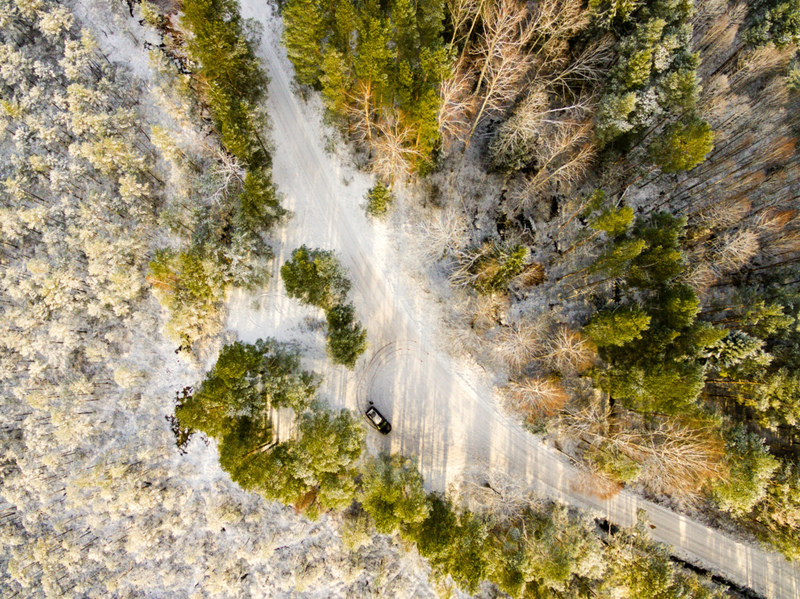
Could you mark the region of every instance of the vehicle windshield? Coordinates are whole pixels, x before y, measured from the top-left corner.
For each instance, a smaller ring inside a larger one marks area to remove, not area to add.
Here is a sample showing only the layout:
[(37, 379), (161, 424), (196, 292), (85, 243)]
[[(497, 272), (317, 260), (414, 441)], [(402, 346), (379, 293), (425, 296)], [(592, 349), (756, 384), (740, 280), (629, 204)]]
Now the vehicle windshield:
[(379, 425), (383, 420), (383, 419), (377, 412), (374, 408), (370, 408), (368, 412), (368, 415), (372, 421)]

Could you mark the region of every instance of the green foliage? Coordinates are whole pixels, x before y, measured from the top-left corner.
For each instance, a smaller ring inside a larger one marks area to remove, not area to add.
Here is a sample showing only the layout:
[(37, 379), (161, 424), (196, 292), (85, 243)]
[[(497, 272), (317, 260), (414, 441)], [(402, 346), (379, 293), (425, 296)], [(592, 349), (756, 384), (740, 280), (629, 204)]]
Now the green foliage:
[(738, 330), (729, 330), (721, 340), (705, 349), (704, 354), (708, 360), (708, 365), (715, 370), (724, 378), (736, 375), (745, 372), (753, 372), (754, 368), (762, 368), (768, 365), (772, 358), (764, 350), (765, 341)]
[(408, 0), (393, 0), (386, 2), (338, 0), (334, 2), (306, 0), (289, 0), (284, 8), (284, 42), (300, 83), (321, 89), (327, 108), (342, 125), (353, 124), (371, 143), (393, 131), (401, 131), (400, 144), (405, 149), (409, 168), (420, 168), (429, 161), (439, 143), (438, 120), (439, 105), (438, 88), (450, 64), (443, 39), (444, 4), (442, 0), (415, 2)]
[(528, 248), (519, 244), (509, 247), (504, 246), (500, 244), (487, 242), (482, 246), (473, 250), (470, 264), (468, 269), (472, 276), (470, 283), (478, 292), (487, 293), (504, 290), (512, 279), (523, 271), (525, 267), (525, 262), (528, 256)]
[(521, 570), (526, 581), (531, 581), (554, 591), (565, 592), (576, 577), (598, 580), (602, 575), (604, 570), (602, 544), (594, 532), (590, 518), (571, 515), (566, 506), (556, 503), (551, 503), (541, 512), (529, 514), (525, 521), (525, 530), (527, 534)]
[(294, 251), (290, 259), (281, 267), (281, 274), (288, 295), (325, 310), (328, 325), (327, 344), (328, 353), (334, 363), (344, 365), (351, 370), (354, 366), (357, 360), (367, 347), (367, 334), (362, 325), (355, 320), (355, 309), (353, 305), (343, 303), (350, 285), (338, 260), (333, 252), (319, 249), (309, 249), (304, 245)]
[(616, 277), (624, 273), (628, 289), (636, 290), (637, 295), (628, 298), (628, 303), (637, 302), (640, 307), (598, 313), (587, 326), (585, 332), (596, 344), (609, 367), (595, 372), (597, 384), (634, 411), (674, 414), (696, 410), (696, 403), (705, 384), (706, 364), (711, 348), (726, 336), (726, 331), (705, 323), (696, 322), (701, 302), (693, 288), (676, 281), (686, 267), (681, 247), (686, 220), (658, 212), (645, 220), (639, 220), (626, 236), (616, 238), (589, 269)]
[(316, 85), (321, 75), (322, 57), (322, 50), (321, 45), (326, 33), (326, 26), (323, 12), (318, 2), (314, 0), (295, 0), (286, 4), (282, 12), (284, 25), (283, 42), (287, 50), (287, 55), (294, 66), (296, 79), (301, 85)]
[(633, 260), (642, 253), (646, 247), (646, 241), (639, 239), (623, 239), (611, 245), (595, 259), (588, 269), (588, 272), (592, 274), (601, 273), (611, 278), (616, 278), (628, 271)]
[(701, 365), (692, 363), (678, 362), (666, 362), (662, 364), (640, 360), (638, 364), (623, 363), (603, 371), (598, 378), (598, 385), (624, 404), (628, 408), (634, 411), (647, 413), (658, 412), (673, 415), (691, 413), (705, 384), (704, 372)]
[(625, 84), (628, 89), (634, 89), (639, 87), (649, 81), (652, 68), (652, 51), (649, 47), (636, 52), (626, 60), (624, 68), (624, 78)]
[(240, 418), (263, 419), (271, 406), (276, 408), (289, 407), (301, 411), (309, 405), (319, 382), (314, 375), (300, 369), (299, 355), (285, 344), (268, 339), (258, 340), (253, 345), (237, 342), (223, 347), (215, 364), (197, 390), (175, 413), (181, 424), (204, 432), (211, 436), (219, 436), (230, 429), (232, 422)]
[(630, 147), (641, 134), (664, 118), (693, 113), (699, 92), (696, 70), (699, 63), (699, 57), (691, 52), (693, 3), (662, 0), (646, 3), (633, 0), (591, 0), (590, 7), (595, 25), (623, 33), (618, 46), (619, 58), (610, 75), (610, 82), (599, 104), (595, 119), (595, 132), (600, 145), (615, 143), (621, 150)]
[(344, 274), (344, 270), (333, 252), (319, 249), (310, 249), (304, 245), (294, 251), (290, 259), (281, 268), (281, 275), (286, 288), (287, 295), (328, 311), (336, 304), (343, 302), (350, 287), (350, 283)]
[(629, 21), (632, 15), (640, 3), (638, 0), (589, 0), (589, 9), (593, 21), (599, 28), (608, 29), (617, 24), (623, 24)]
[(351, 304), (333, 306), (327, 313), (327, 345), (328, 353), (334, 363), (344, 365), (349, 369), (353, 369), (359, 357), (367, 350), (367, 332), (360, 323), (355, 320), (355, 307)]
[(463, 512), (458, 515), (458, 523), (452, 531), (449, 549), (444, 560), (439, 564), (432, 560), (432, 565), (440, 565), (453, 579), (458, 586), (467, 593), (474, 594), (477, 590), (479, 583), (486, 578), (488, 566), (485, 545), (489, 531), (485, 523), (470, 512)]
[(726, 596), (720, 589), (711, 589), (709, 583), (691, 573), (679, 571), (671, 559), (665, 546), (657, 544), (648, 537), (646, 518), (640, 513), (637, 525), (610, 536), (607, 552), (607, 569), (597, 595), (602, 598), (625, 597), (640, 599), (722, 599)]
[(630, 483), (635, 481), (641, 472), (641, 466), (609, 443), (601, 447), (593, 447), (585, 453), (585, 457), (590, 460), (599, 471), (622, 483)]
[(398, 454), (392, 456), (382, 453), (378, 458), (372, 459), (365, 465), (362, 483), (361, 502), (364, 509), (372, 518), (379, 533), (390, 534), (414, 526), (426, 520), (429, 510), (423, 485), (423, 478), (414, 464), (408, 459)]
[(299, 419), (298, 426), (300, 439), (292, 444), (290, 450), (294, 461), (290, 470), (290, 476), (303, 482), (306, 493), (315, 489), (320, 506), (325, 509), (341, 509), (349, 505), (355, 496), (356, 463), (363, 451), (365, 439), (365, 432), (361, 422), (344, 409), (335, 413), (316, 405), (313, 410), (304, 413)]
[(782, 425), (797, 427), (800, 422), (800, 373), (783, 368), (766, 375), (754, 385), (752, 394), (744, 395), (741, 399), (745, 404), (753, 407), (759, 412), (759, 421), (762, 426), (775, 430)]
[(275, 226), (288, 212), (281, 206), (271, 179), (271, 173), (261, 168), (249, 170), (246, 174), (241, 195), (239, 196), (240, 208), (237, 213), (242, 222), (241, 224), (256, 235)]
[(712, 489), (712, 497), (722, 509), (738, 515), (747, 513), (766, 496), (768, 484), (773, 474), (779, 468), (779, 462), (769, 454), (762, 439), (753, 433), (749, 433), (740, 425), (726, 431), (726, 459), (730, 474), (726, 480), (716, 482)]
[(649, 147), (649, 153), (652, 161), (660, 167), (663, 173), (672, 173), (682, 171), (687, 171), (704, 161), (706, 157), (714, 148), (714, 134), (708, 122), (695, 118), (690, 119), (683, 119), (670, 125)]
[(366, 209), (367, 214), (373, 217), (380, 217), (386, 214), (393, 201), (393, 197), (391, 193), (382, 183), (379, 182), (368, 191)]
[(169, 249), (157, 250), (150, 264), (150, 272), (148, 277), (160, 301), (169, 311), (169, 319), (165, 328), (169, 337), (185, 346), (190, 346), (219, 327), (219, 309), (224, 298), (224, 282), (217, 266), (213, 261), (202, 258), (198, 251), (183, 251), (179, 252)]
[[(298, 354), (285, 345), (269, 339), (252, 345), (238, 342), (224, 347), (215, 365), (195, 393), (176, 409), (176, 416), (181, 424), (200, 430), (219, 439), (220, 464), (242, 488), (257, 490), (269, 498), (294, 504), (310, 493), (314, 496), (313, 509), (339, 509), (348, 506), (355, 494), (356, 462), (363, 450), (364, 428), (346, 411), (332, 413), (311, 401), (316, 389), (317, 377), (300, 369)], [(293, 408), (298, 415), (299, 438), (274, 445), (272, 437), (272, 427), (269, 418), (270, 408)]]
[(599, 312), (593, 316), (589, 324), (582, 331), (599, 347), (610, 345), (623, 345), (635, 339), (641, 339), (641, 333), (649, 327), (651, 317), (639, 308), (618, 308), (614, 310), (608, 310)]
[(261, 139), (260, 132), (264, 124), (257, 107), (265, 98), (267, 81), (253, 49), (251, 25), (241, 19), (237, 0), (184, 0), (181, 24), (188, 31), (187, 48), (194, 70), (192, 88), (211, 111), (217, 133), (229, 153), (249, 168), (243, 179), (239, 176), (221, 182), (214, 168), (202, 176), (201, 183), (213, 187), (214, 201), (193, 206), (190, 214), (176, 214), (172, 216), (176, 231), (189, 237), (188, 248), (178, 252), (166, 249), (157, 255), (151, 266), (151, 280), (161, 301), (170, 311), (167, 333), (187, 347), (218, 331), (221, 326), (219, 310), (220, 303), (230, 285), (253, 289), (264, 283), (268, 276), (265, 261), (273, 255), (266, 241), (266, 234), (287, 212), (281, 207), (271, 179), (271, 158)]
[(247, 39), (245, 26), (240, 16), (238, 2), (234, 0), (185, 0), (182, 7), (182, 24), (192, 35), (187, 44), (190, 57), (197, 66), (197, 77), (203, 86), (203, 96), (209, 105), (214, 116), (215, 124), (225, 146), (232, 154), (252, 167), (269, 167), (270, 158), (260, 141), (258, 130), (261, 125), (253, 109), (265, 96), (267, 80), (261, 70), (251, 42)]
[(321, 510), (342, 509), (350, 505), (356, 494), (356, 463), (363, 450), (365, 433), (361, 424), (346, 411), (332, 412), (320, 404), (312, 404), (310, 408), (298, 416), (298, 438), (275, 444), (270, 443), (256, 435), (246, 419), (238, 421), (230, 433), (223, 437), (220, 446), (220, 464), (242, 488), (256, 490), (266, 498), (288, 504), (302, 504), (307, 515), (313, 516)]
[(610, 237), (614, 238), (622, 235), (627, 232), (633, 221), (633, 210), (629, 207), (606, 207), (589, 221), (589, 226), (596, 231), (604, 232)]
[(769, 544), (783, 554), (787, 559), (796, 560), (800, 557), (800, 469), (797, 463), (789, 460), (783, 462), (769, 484), (765, 498), (756, 505), (751, 515), (750, 525), (755, 527), (756, 533), (762, 541)]
[[(308, 496), (314, 497), (310, 509), (340, 509), (349, 505), (355, 495), (356, 461), (362, 453), (365, 434), (362, 425), (345, 410), (333, 413), (312, 401), (318, 382), (317, 376), (300, 369), (299, 355), (285, 344), (268, 339), (258, 341), (253, 345), (236, 342), (223, 348), (215, 365), (195, 393), (176, 408), (176, 417), (182, 426), (194, 428), (219, 439), (220, 465), (242, 488), (256, 490), (268, 498), (295, 504)], [(272, 437), (271, 408), (293, 408), (298, 417), (299, 438), (276, 444)]]
[(645, 249), (636, 255), (626, 276), (629, 285), (642, 288), (654, 288), (672, 281), (684, 270), (685, 265), (681, 248), (681, 241), (685, 235), (686, 219), (676, 217), (664, 212), (653, 214), (648, 220), (638, 220), (631, 235), (635, 238), (645, 242)]
[(595, 130), (598, 141), (601, 146), (606, 144), (634, 129), (635, 125), (631, 118), (635, 113), (639, 100), (636, 93), (632, 92), (611, 93), (604, 96), (600, 102), (595, 116), (596, 120)]
[(750, 44), (761, 45), (773, 44), (779, 47), (784, 47), (791, 44), (796, 46), (800, 41), (800, 0), (758, 0), (750, 4), (750, 12), (748, 16), (746, 39)]

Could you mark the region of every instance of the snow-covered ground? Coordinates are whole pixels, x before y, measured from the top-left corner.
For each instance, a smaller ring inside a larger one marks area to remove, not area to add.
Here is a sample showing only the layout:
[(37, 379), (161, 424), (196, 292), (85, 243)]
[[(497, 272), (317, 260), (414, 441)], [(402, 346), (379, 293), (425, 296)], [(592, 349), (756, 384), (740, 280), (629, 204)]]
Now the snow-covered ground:
[[(440, 330), (438, 306), (404, 270), (403, 263), (411, 256), (400, 237), (366, 218), (361, 205), (372, 182), (368, 175), (354, 171), (341, 159), (326, 154), (320, 107), (314, 100), (306, 104), (292, 92), (292, 69), (280, 44), (280, 24), (272, 7), (261, 0), (242, 0), (242, 16), (255, 18), (265, 26), (260, 52), (271, 77), (268, 109), (273, 121), (275, 180), (294, 216), (277, 234), (279, 244), (273, 281), (258, 299), (239, 293), (230, 298), (228, 326), (247, 342), (265, 336), (297, 340), (307, 351), (310, 367), (326, 376), (321, 393), (333, 405), (363, 411), (370, 400), (391, 420), (394, 430), (387, 438), (370, 432), (370, 447), (416, 457), (429, 488), (442, 490), (460, 477), (466, 464), (482, 463), (527, 481), (543, 494), (583, 507), (622, 525), (633, 523), (638, 509), (647, 510), (656, 538), (674, 546), (677, 553), (771, 597), (800, 597), (798, 569), (778, 556), (738, 542), (663, 508), (624, 492), (607, 501), (582, 492), (581, 475), (561, 455), (547, 447), (498, 410), (489, 378), (437, 351)], [(295, 248), (303, 244), (337, 251), (353, 282), (352, 295), (359, 317), (368, 329), (370, 347), (353, 372), (331, 366), (324, 356), (324, 336), (317, 325), (323, 314), (286, 298), (277, 270)]]

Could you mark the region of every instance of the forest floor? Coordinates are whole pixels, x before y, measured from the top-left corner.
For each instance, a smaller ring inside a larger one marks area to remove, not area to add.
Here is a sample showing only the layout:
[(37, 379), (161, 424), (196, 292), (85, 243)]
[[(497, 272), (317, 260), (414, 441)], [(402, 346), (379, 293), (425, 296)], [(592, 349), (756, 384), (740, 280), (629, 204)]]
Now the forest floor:
[[(605, 501), (585, 492), (587, 476), (501, 411), (494, 398), (492, 378), (475, 364), (455, 359), (442, 350), (440, 295), (425, 291), (430, 282), (412, 277), (415, 255), (397, 217), (391, 227), (368, 220), (361, 205), (372, 178), (351, 168), (347, 152), (330, 152), (335, 136), (324, 128), (317, 98), (303, 101), (292, 87), (292, 70), (280, 42), (280, 22), (269, 5), (257, 0), (242, 0), (242, 15), (256, 19), (265, 26), (260, 52), (271, 77), (268, 108), (273, 124), (274, 179), (293, 218), (276, 232), (274, 275), (267, 289), (255, 296), (235, 292), (230, 299), (228, 328), (246, 342), (267, 336), (298, 343), (307, 358), (306, 366), (326, 376), (319, 394), (332, 405), (363, 412), (371, 400), (392, 423), (393, 431), (387, 438), (371, 432), (367, 440), (371, 450), (397, 452), (417, 459), (429, 489), (444, 490), (476, 465), (504, 472), (531, 485), (542, 494), (593, 511), (596, 515), (621, 525), (633, 524), (638, 509), (647, 511), (654, 538), (673, 546), (677, 555), (769, 597), (800, 598), (800, 571), (781, 557), (734, 540), (688, 518), (624, 491)], [(302, 245), (335, 250), (349, 271), (353, 285), (351, 293), (359, 318), (368, 329), (370, 347), (353, 372), (331, 365), (325, 356), (323, 314), (286, 297), (278, 270), (294, 249)]]

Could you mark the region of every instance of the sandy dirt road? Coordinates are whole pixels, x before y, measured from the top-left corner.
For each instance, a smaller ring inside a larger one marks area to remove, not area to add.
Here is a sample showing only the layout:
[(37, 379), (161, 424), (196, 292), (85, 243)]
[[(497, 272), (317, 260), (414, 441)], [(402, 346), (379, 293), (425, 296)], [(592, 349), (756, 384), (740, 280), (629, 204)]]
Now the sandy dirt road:
[[(292, 93), (290, 68), (280, 43), (271, 7), (261, 0), (241, 0), (243, 16), (255, 18), (265, 26), (260, 52), (271, 76), (268, 110), (273, 122), (275, 182), (286, 197), (284, 203), (295, 215), (277, 234), (279, 244), (273, 281), (257, 309), (250, 298), (238, 294), (231, 298), (229, 326), (246, 342), (268, 335), (290, 339), (298, 330), (313, 341), (311, 366), (327, 375), (321, 393), (334, 405), (364, 411), (367, 401), (373, 401), (392, 423), (395, 430), (387, 437), (370, 432), (370, 447), (416, 456), (428, 488), (442, 490), (463, 473), (465, 467), (484, 463), (525, 480), (550, 497), (591, 510), (622, 526), (633, 523), (638, 509), (647, 511), (654, 537), (673, 546), (675, 553), (768, 597), (800, 599), (800, 570), (779, 556), (739, 542), (666, 509), (624, 492), (606, 501), (581, 493), (581, 475), (563, 456), (545, 446), (502, 413), (495, 404), (490, 384), (434, 349), (434, 304), (427, 308), (419, 290), (401, 271), (385, 230), (367, 220), (360, 205), (371, 182), (367, 176), (355, 172), (325, 153), (317, 114)], [(321, 349), (321, 332), (309, 332), (309, 322), (319, 322), (323, 313), (286, 298), (277, 270), (295, 248), (303, 244), (337, 251), (353, 282), (351, 296), (368, 331), (370, 347), (353, 372), (329, 366)]]

